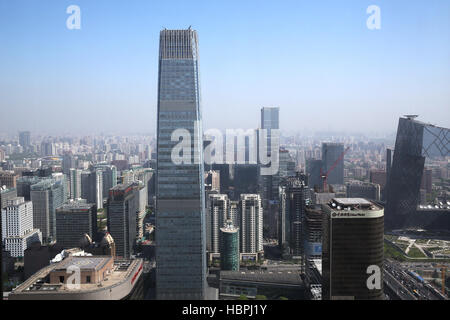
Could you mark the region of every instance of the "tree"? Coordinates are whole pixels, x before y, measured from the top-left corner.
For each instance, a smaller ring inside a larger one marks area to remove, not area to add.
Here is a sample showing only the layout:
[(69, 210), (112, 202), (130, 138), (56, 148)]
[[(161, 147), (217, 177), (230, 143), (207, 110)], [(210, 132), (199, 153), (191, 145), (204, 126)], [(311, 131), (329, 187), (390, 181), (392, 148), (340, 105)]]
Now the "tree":
[(264, 295), (256, 295), (255, 298), (257, 300), (267, 300), (267, 297)]
[(239, 298), (239, 300), (249, 300), (248, 297), (242, 294), (241, 294)]

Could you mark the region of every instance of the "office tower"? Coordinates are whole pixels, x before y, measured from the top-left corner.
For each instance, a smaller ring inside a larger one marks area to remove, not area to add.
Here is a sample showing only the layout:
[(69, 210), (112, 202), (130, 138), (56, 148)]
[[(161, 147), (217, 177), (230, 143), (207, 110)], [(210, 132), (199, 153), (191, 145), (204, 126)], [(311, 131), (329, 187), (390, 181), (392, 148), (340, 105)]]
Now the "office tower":
[(306, 172), (308, 175), (308, 183), (310, 187), (318, 190), (322, 189), (323, 185), (323, 182), (321, 176), (322, 160), (313, 159), (309, 159), (307, 160), (306, 161)]
[(42, 238), (41, 232), (37, 229), (33, 229), (33, 204), (29, 201), (25, 201), (23, 197), (18, 197), (7, 201), (6, 207), (1, 209), (2, 231), (2, 241), (7, 251), (9, 251), (12, 257), (24, 257), (24, 250), (34, 242), (41, 242)]
[(0, 186), (0, 209), (4, 208), (6, 205), (8, 200), (11, 200), (17, 197), (17, 192), (16, 188), (8, 188)]
[(76, 168), (76, 162), (74, 157), (72, 153), (70, 152), (65, 152), (63, 155), (62, 165), (63, 173), (69, 177), (70, 169), (75, 168)]
[(44, 179), (37, 183), (32, 185), (30, 193), (31, 195), (31, 200), (33, 204), (33, 223), (34, 227), (39, 229), (42, 233), (43, 241), (45, 243), (50, 243), (56, 239), (56, 209), (64, 204), (64, 191), (62, 181), (57, 181), (53, 179)]
[[(341, 143), (322, 143), (322, 169), (323, 173), (327, 173), (330, 168), (332, 168), (335, 163), (341, 156), (344, 152), (344, 145)], [(344, 159), (343, 159), (337, 163), (334, 168), (329, 174), (327, 180), (327, 184), (337, 184), (344, 185)]]
[(136, 237), (136, 231), (137, 227), (136, 222), (137, 212), (135, 188), (138, 186), (134, 184), (125, 185), (123, 184), (119, 184), (110, 189), (107, 204), (107, 222), (108, 230), (115, 242), (116, 246), (116, 254), (121, 257), (128, 258), (133, 254)]
[(389, 148), (387, 148), (386, 151), (386, 178), (388, 182), (390, 174), (392, 167), (392, 162), (393, 150)]
[(303, 259), (305, 267), (305, 285), (309, 294), (312, 299), (321, 299), (321, 293), (322, 279), (321, 275), (322, 253), (322, 236), (323, 214), (320, 206), (307, 206), (304, 219), (303, 220), (304, 244)]
[[(383, 282), (382, 275), (384, 252), (384, 209), (373, 202), (358, 198), (334, 198), (327, 204), (321, 205), (324, 215), (322, 257), (322, 273), (323, 277), (322, 288), (322, 296), (324, 300), (335, 300), (339, 299), (362, 300), (383, 299)], [(379, 283), (375, 282), (375, 288), (369, 288), (367, 281), (376, 268)]]
[(24, 176), (17, 179), (17, 196), (22, 197), (24, 197), (25, 201), (30, 201), (31, 199), (31, 186), (41, 181), (43, 179), (36, 176)]
[(103, 208), (103, 175), (101, 170), (94, 170), (92, 171), (83, 171), (81, 174), (81, 198), (87, 200), (88, 203), (95, 203), (98, 209)]
[(230, 219), (226, 223), (225, 227), (220, 228), (220, 266), (221, 270), (238, 271), (240, 262), (239, 243), (239, 228), (234, 227)]
[(5, 186), (7, 187), (5, 188), (16, 188), (16, 179), (18, 178), (14, 171), (1, 171), (0, 169), (0, 187)]
[(380, 201), (380, 197), (381, 193), (380, 185), (372, 183), (353, 182), (355, 183), (350, 183), (346, 185), (346, 194), (347, 198), (362, 198), (370, 200), (379, 201)]
[[(274, 154), (274, 150), (279, 151), (279, 137), (274, 130), (279, 130), (279, 107), (263, 107), (261, 110), (261, 129), (266, 129), (267, 137), (265, 141), (260, 141), (260, 137), (259, 130), (257, 130), (258, 175), (259, 182), (258, 180), (259, 193), (261, 196), (264, 213), (265, 218), (277, 214), (271, 210), (270, 201), (278, 201), (278, 190), (279, 178), (277, 174), (271, 175), (267, 175), (261, 174), (263, 169), (270, 166), (262, 164), (261, 157), (261, 153), (271, 157), (276, 162), (275, 166), (279, 166), (279, 154)], [(272, 143), (274, 144), (272, 149)]]
[(148, 200), (147, 199), (148, 194), (147, 190), (147, 186), (140, 181), (133, 183), (133, 190), (135, 199), (132, 203), (131, 210), (136, 211), (136, 240), (142, 239), (144, 235), (144, 225), (143, 221), (146, 213), (146, 208)]
[(70, 191), (70, 199), (76, 200), (77, 199), (81, 198), (81, 175), (82, 171), (78, 169), (70, 169), (69, 175)]
[(369, 179), (370, 182), (375, 184), (379, 184), (381, 189), (384, 189), (386, 185), (387, 177), (386, 171), (382, 170), (370, 170), (370, 174)]
[(56, 149), (55, 145), (51, 142), (47, 141), (43, 141), (41, 144), (41, 154), (43, 157), (56, 155)]
[(84, 201), (72, 201), (56, 209), (56, 227), (57, 243), (61, 245), (65, 249), (67, 249), (79, 247), (82, 236), (86, 234), (92, 239), (94, 238), (97, 232), (97, 209), (95, 204), (89, 204)]
[[(185, 30), (162, 30), (160, 34), (158, 109), (157, 152), (156, 195), (156, 272), (156, 291), (157, 299), (177, 300), (182, 299), (204, 299), (206, 286), (206, 239), (204, 186), (203, 137), (201, 115), (197, 32), (189, 28)], [(178, 128), (189, 131), (191, 139), (189, 160), (178, 164), (171, 157), (171, 152), (178, 142), (171, 141), (171, 133)]]
[(240, 194), (253, 194), (257, 193), (258, 189), (257, 185), (258, 183), (258, 165), (254, 164), (236, 164), (232, 166), (234, 170), (234, 177), (233, 181), (234, 191), (234, 199), (239, 199)]
[(279, 225), (278, 242), (284, 253), (296, 258), (300, 258), (303, 254), (303, 238), (302, 229), (306, 206), (310, 204), (310, 191), (307, 185), (306, 176), (298, 173), (296, 177), (288, 177), (283, 180), (280, 187)]
[(256, 253), (263, 254), (263, 212), (260, 195), (256, 194), (242, 194), (240, 198), (240, 231), (241, 229), (240, 239), (241, 253)]
[(209, 215), (208, 219), (210, 231), (210, 237), (209, 242), (211, 243), (209, 253), (220, 253), (220, 229), (226, 226), (225, 222), (227, 221), (228, 212), (229, 208), (229, 201), (227, 195), (219, 194), (210, 194), (208, 199), (207, 214)]
[(110, 189), (117, 185), (117, 168), (113, 165), (101, 164), (97, 164), (95, 165), (94, 166), (94, 170), (97, 171), (101, 171), (102, 175), (102, 194), (103, 198), (107, 198), (109, 193)]
[(398, 127), (392, 166), (388, 179), (386, 209), (386, 226), (390, 229), (394, 229), (406, 227), (408, 223), (408, 216), (414, 213), (417, 209), (419, 192), (426, 158), (439, 158), (443, 159), (450, 155), (450, 130), (417, 121), (414, 116), (407, 116), (407, 118), (400, 118)]
[(28, 150), (31, 144), (31, 140), (30, 138), (31, 136), (29, 131), (21, 131), (23, 132), (19, 132), (19, 143), (24, 149), (24, 151)]
[(431, 194), (432, 190), (432, 169), (426, 168), (425, 168), (423, 172), (421, 182), (421, 186), (420, 188), (425, 190), (427, 194)]

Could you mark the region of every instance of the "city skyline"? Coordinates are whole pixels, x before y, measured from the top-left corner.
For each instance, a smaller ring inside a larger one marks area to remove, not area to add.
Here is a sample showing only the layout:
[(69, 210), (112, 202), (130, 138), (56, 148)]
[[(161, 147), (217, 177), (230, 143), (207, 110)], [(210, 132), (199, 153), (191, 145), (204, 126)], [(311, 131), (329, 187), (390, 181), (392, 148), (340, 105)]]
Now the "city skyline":
[[(280, 107), (280, 128), (292, 131), (348, 131), (348, 114), (352, 115), (352, 132), (395, 132), (397, 119), (404, 114), (420, 114), (420, 120), (449, 128), (449, 57), (450, 52), (449, 37), (449, 3), (444, 1), (429, 3), (418, 1), (376, 2), (381, 10), (381, 30), (370, 30), (366, 27), (368, 0), (355, 4), (338, 4), (327, 1), (318, 5), (287, 1), (282, 4), (248, 2), (237, 7), (236, 2), (218, 3), (197, 2), (193, 7), (181, 2), (170, 5), (136, 1), (131, 6), (115, 3), (78, 1), (81, 12), (81, 30), (69, 30), (66, 26), (68, 1), (34, 3), (17, 1), (1, 3), (0, 19), (9, 26), (0, 30), (5, 46), (1, 53), (3, 74), (0, 115), (12, 120), (2, 125), (2, 131), (10, 133), (22, 130), (38, 131), (44, 127), (53, 133), (102, 132), (145, 132), (152, 134), (156, 131), (157, 71), (157, 39), (159, 30), (165, 27), (185, 29), (190, 25), (200, 32), (203, 45), (201, 69), (202, 97), (204, 108), (204, 128), (256, 128), (260, 125), (258, 114), (261, 107)], [(225, 11), (233, 18), (228, 20), (223, 17)]]

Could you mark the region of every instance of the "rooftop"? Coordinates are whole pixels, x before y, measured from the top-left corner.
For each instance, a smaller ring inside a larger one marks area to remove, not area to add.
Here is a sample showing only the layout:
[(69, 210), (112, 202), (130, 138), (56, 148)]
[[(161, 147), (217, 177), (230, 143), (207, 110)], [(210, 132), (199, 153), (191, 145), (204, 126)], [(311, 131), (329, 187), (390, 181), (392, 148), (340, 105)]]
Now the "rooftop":
[(94, 256), (86, 257), (82, 256), (78, 257), (76, 256), (72, 256), (65, 259), (60, 263), (58, 265), (53, 271), (58, 271), (65, 270), (71, 266), (78, 266), (82, 270), (98, 270), (102, 268), (106, 263), (113, 258), (109, 256), (101, 257), (92, 257)]

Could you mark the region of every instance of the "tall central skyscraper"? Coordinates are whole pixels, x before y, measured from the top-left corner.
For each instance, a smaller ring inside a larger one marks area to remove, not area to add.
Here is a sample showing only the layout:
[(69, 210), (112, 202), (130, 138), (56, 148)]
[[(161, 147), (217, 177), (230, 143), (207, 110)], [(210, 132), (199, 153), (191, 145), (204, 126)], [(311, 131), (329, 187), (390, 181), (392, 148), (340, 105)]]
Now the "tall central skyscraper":
[[(204, 186), (203, 144), (201, 119), (197, 32), (190, 28), (186, 30), (162, 30), (160, 36), (157, 149), (156, 198), (156, 299), (205, 299), (206, 279), (206, 239)], [(172, 141), (171, 136), (175, 129), (184, 129), (190, 133), (190, 161), (179, 164), (172, 159), (172, 150), (180, 141)]]

